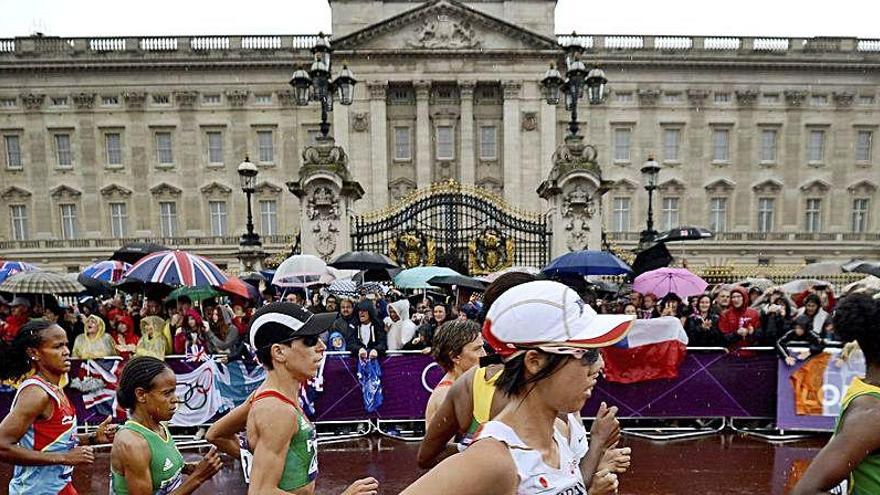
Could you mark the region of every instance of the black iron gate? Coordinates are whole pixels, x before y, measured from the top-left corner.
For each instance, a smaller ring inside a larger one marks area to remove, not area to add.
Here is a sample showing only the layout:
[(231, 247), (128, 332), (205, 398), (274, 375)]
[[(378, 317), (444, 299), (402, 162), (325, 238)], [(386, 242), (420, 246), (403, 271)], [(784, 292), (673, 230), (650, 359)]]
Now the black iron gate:
[(489, 273), (511, 266), (526, 266), (541, 267), (547, 264), (550, 249), (551, 233), (546, 215), (513, 208), (496, 196), (483, 190), (466, 186), (451, 181), (437, 184), (416, 192), (387, 209), (353, 217), (352, 229), (353, 249), (379, 252), (387, 255), (403, 267), (430, 265), (448, 266), (460, 272), (474, 275)]

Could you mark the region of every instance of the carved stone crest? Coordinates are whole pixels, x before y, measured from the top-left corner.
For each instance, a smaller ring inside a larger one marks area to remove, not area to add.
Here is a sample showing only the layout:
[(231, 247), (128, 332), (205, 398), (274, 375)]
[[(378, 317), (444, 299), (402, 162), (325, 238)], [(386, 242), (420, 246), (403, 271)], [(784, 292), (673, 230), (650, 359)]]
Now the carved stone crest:
[(334, 254), (337, 245), (339, 232), (340, 208), (339, 199), (330, 186), (326, 185), (319, 185), (314, 187), (306, 202), (305, 216), (311, 223), (311, 230), (314, 235), (314, 248), (323, 259), (327, 260)]
[(145, 105), (146, 99), (146, 93), (142, 92), (126, 92), (123, 96), (127, 106), (130, 109), (143, 109)]
[(521, 125), (523, 131), (533, 131), (537, 129), (538, 125), (538, 119), (537, 112), (523, 112), (522, 117), (522, 121)]
[(566, 233), (566, 247), (571, 251), (583, 250), (588, 248), (590, 233), (590, 222), (596, 212), (596, 204), (585, 185), (581, 183), (568, 191), (563, 197), (561, 214), (564, 224), (564, 229)]
[(72, 95), (72, 98), (77, 109), (89, 109), (93, 108), (96, 97), (95, 93), (80, 93)]
[(835, 102), (838, 107), (849, 107), (853, 105), (855, 97), (855, 94), (850, 92), (833, 92), (833, 98)]
[(25, 108), (29, 110), (36, 110), (40, 109), (45, 99), (45, 95), (39, 94), (27, 93), (29, 94), (22, 94), (21, 99), (24, 104)]
[(368, 130), (369, 126), (369, 112), (356, 112), (352, 114), (352, 122), (351, 120), (352, 129), (356, 132), (364, 132)]
[(295, 97), (293, 91), (287, 90), (285, 91), (279, 91), (276, 93), (279, 101), (283, 107), (288, 107), (295, 106)]
[(429, 265), (434, 265), (436, 260), (436, 246), (435, 241), (426, 234), (415, 229), (411, 229), (406, 231), (390, 241), (389, 248), (390, 257), (400, 266), (409, 268), (418, 266)]
[(754, 90), (744, 90), (742, 91), (736, 91), (735, 94), (738, 104), (742, 106), (752, 106), (757, 102), (758, 92)]
[(389, 184), (389, 191), (393, 201), (399, 201), (406, 197), (416, 189), (415, 183), (408, 179), (403, 178), (396, 180)]
[(249, 96), (249, 91), (245, 90), (232, 90), (226, 92), (227, 101), (228, 100), (232, 106), (240, 107), (244, 105), (247, 101)]
[(689, 103), (694, 106), (699, 107), (703, 106), (707, 98), (708, 98), (709, 92), (705, 90), (699, 89), (688, 89), (686, 93)]
[(197, 101), (198, 99), (198, 92), (192, 91), (184, 91), (180, 92), (177, 92), (173, 95), (178, 106), (183, 109), (192, 109)]
[(491, 273), (512, 266), (515, 246), (513, 240), (497, 229), (489, 227), (485, 229), (473, 240), (469, 244), (469, 269), (472, 274), (480, 274)]
[(660, 97), (662, 93), (659, 89), (644, 89), (638, 91), (637, 95), (638, 94), (640, 105), (645, 106), (656, 106)]
[(441, 48), (452, 49), (466, 49), (478, 47), (480, 42), (475, 38), (475, 34), (469, 23), (452, 19), (449, 15), (441, 14), (433, 19), (426, 19), (421, 26), (416, 29), (415, 39), (407, 41), (407, 45), (412, 48), (433, 49)]
[(803, 105), (807, 95), (807, 91), (793, 90), (787, 90), (783, 92), (785, 97), (787, 104), (794, 107), (799, 107)]

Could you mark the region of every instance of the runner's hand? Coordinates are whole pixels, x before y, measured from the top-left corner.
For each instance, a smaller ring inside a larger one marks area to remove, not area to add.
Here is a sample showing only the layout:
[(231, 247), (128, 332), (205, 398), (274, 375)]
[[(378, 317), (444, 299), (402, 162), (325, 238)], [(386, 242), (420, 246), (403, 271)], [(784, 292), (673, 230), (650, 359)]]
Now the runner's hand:
[(595, 442), (595, 446), (591, 445), (591, 447), (606, 449), (611, 447), (618, 442), (620, 435), (620, 431), (619, 422), (616, 417), (618, 409), (616, 406), (608, 407), (604, 400), (600, 406), (595, 420), (592, 425), (590, 434), (591, 440), (591, 444)]
[(605, 451), (602, 459), (598, 467), (598, 471), (605, 469), (612, 473), (619, 474), (625, 473), (631, 465), (631, 448), (627, 447), (621, 448), (610, 448)]
[(612, 473), (605, 469), (596, 472), (592, 477), (591, 484), (588, 491), (589, 495), (609, 495), (617, 493), (619, 482), (616, 474)]
[(72, 466), (91, 464), (94, 462), (94, 454), (92, 448), (88, 446), (78, 446), (73, 449), (62, 456), (62, 460), (61, 464)]
[(118, 429), (118, 425), (110, 424), (112, 417), (108, 415), (106, 419), (100, 423), (95, 434), (95, 440), (100, 444), (112, 443)]
[(351, 484), (341, 495), (376, 495), (378, 492), (379, 482), (374, 478), (370, 477), (366, 478), (360, 479)]
[(217, 447), (212, 447), (211, 449), (196, 466), (192, 474), (192, 476), (202, 481), (203, 482), (208, 480), (218, 473), (222, 467), (222, 461), (217, 451)]

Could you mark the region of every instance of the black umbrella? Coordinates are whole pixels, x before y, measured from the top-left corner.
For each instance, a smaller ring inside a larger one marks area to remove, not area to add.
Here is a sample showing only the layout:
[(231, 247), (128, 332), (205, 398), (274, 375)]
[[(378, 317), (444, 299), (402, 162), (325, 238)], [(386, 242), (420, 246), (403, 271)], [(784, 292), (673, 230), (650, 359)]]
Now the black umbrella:
[(249, 272), (251, 273), (246, 273), (239, 276), (240, 279), (254, 287), (259, 288), (261, 282), (266, 282), (266, 278), (262, 274), (258, 272)]
[(380, 282), (381, 281), (392, 281), (397, 274), (403, 269), (397, 267), (393, 268), (375, 268), (362, 271), (351, 278), (360, 285), (365, 282), (374, 281)]
[(146, 283), (138, 279), (126, 277), (112, 287), (126, 293), (135, 294), (144, 294), (145, 298), (162, 300), (175, 289), (173, 287), (159, 283)]
[(84, 286), (89, 294), (95, 296), (105, 296), (113, 294), (113, 287), (107, 282), (101, 280), (86, 276), (81, 273), (77, 276), (77, 281)]
[(352, 251), (341, 255), (328, 264), (328, 266), (339, 269), (361, 270), (397, 268), (399, 266), (385, 255), (368, 251)]
[(657, 243), (661, 243), (678, 241), (699, 240), (711, 238), (714, 234), (710, 231), (701, 227), (681, 226), (659, 234), (652, 241)]
[(153, 243), (131, 243), (123, 246), (114, 252), (112, 256), (108, 259), (112, 260), (121, 261), (133, 264), (145, 256), (155, 252), (170, 250), (168, 247)]
[(844, 272), (852, 272), (868, 274), (880, 277), (880, 262), (868, 262), (860, 260), (854, 260), (843, 265), (842, 268)]
[(665, 245), (666, 244), (656, 244), (638, 253), (632, 267), (633, 269), (632, 278), (648, 271), (669, 266), (673, 259)]
[(428, 283), (435, 286), (446, 287), (456, 286), (459, 288), (464, 288), (479, 291), (484, 291), (488, 284), (473, 278), (461, 275), (443, 275), (439, 276), (435, 276), (428, 280)]

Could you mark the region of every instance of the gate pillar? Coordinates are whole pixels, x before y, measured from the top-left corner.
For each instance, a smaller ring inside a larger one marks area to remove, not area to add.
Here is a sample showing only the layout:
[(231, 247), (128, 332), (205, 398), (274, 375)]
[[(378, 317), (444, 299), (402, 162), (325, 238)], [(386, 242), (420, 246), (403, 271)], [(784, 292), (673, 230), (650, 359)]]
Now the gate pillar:
[(602, 250), (602, 211), (601, 197), (610, 188), (610, 181), (602, 181), (601, 170), (597, 162), (597, 151), (593, 146), (583, 144), (583, 136), (569, 135), (552, 156), (553, 166), (547, 178), (537, 188), (538, 195), (549, 202), (552, 237), (550, 260), (568, 252), (586, 249)]
[(303, 161), (298, 180), (286, 183), (288, 190), (300, 199), (300, 237), (302, 253), (316, 255), (327, 261), (334, 257), (351, 250), (350, 221), (353, 203), (364, 195), (364, 190), (358, 182), (351, 179), (348, 167), (348, 158), (343, 148), (335, 145), (334, 138), (329, 137), (318, 137), (316, 145), (305, 147), (302, 153)]

